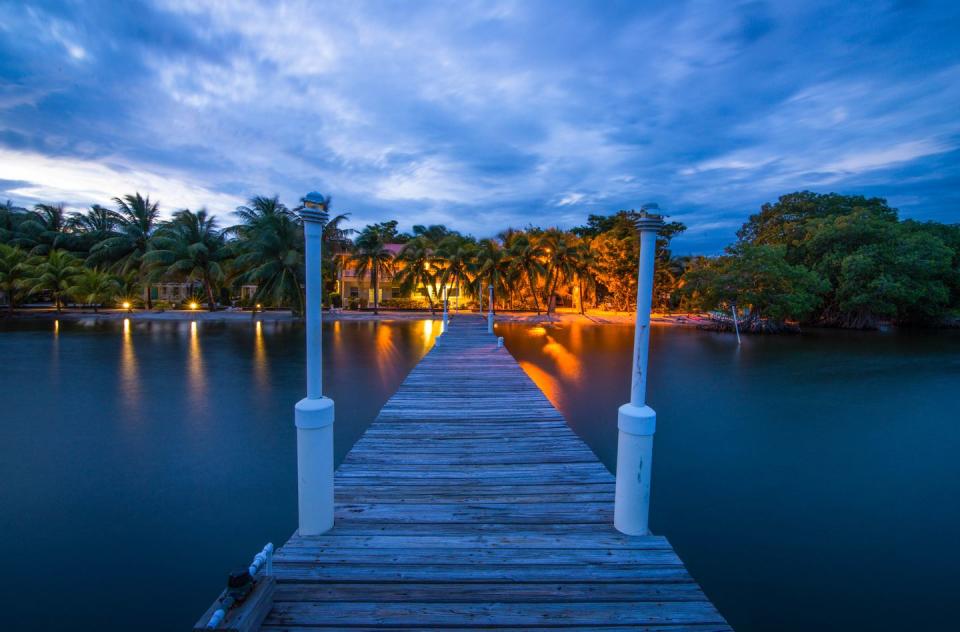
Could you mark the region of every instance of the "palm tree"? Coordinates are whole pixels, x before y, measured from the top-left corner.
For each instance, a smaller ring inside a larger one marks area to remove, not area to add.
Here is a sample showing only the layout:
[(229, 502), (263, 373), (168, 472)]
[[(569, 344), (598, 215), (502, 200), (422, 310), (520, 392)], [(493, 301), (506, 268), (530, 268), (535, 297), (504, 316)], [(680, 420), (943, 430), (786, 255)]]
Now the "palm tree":
[(535, 308), (539, 317), (541, 312), (537, 296), (535, 279), (543, 275), (545, 271), (542, 261), (545, 254), (538, 240), (533, 239), (526, 233), (512, 233), (510, 241), (509, 250), (512, 263), (516, 268), (517, 273), (525, 278), (534, 301)]
[(107, 304), (116, 298), (120, 290), (120, 285), (115, 277), (107, 272), (94, 269), (85, 269), (71, 279), (71, 284), (65, 292), (78, 301), (92, 306), (96, 314), (100, 305)]
[[(480, 242), (477, 258), (477, 266), (476, 277), (479, 287), (479, 292), (481, 296), (485, 285), (494, 287), (494, 304), (497, 293), (506, 290), (506, 282), (511, 264), (509, 255), (499, 242), (493, 239), (486, 239)], [(495, 306), (491, 304), (491, 309), (495, 310)]]
[(301, 284), (304, 277), (304, 239), (302, 225), (296, 215), (277, 199), (259, 196), (251, 199), (249, 205), (236, 209), (242, 223), (227, 229), (226, 233), (236, 235), (239, 239), (230, 246), (239, 253), (233, 263), (236, 268), (243, 271), (239, 278), (243, 282), (257, 284), (255, 300), (262, 303), (276, 305), (290, 305), (295, 314), (303, 314), (304, 298)]
[(74, 231), (98, 236), (101, 241), (112, 234), (118, 222), (118, 216), (116, 212), (98, 204), (94, 204), (85, 212), (72, 212), (66, 221), (66, 228)]
[(441, 273), (441, 283), (447, 288), (452, 280), (457, 292), (456, 309), (459, 310), (459, 302), (461, 285), (470, 282), (470, 271), (474, 264), (476, 253), (476, 247), (472, 240), (457, 233), (453, 233), (442, 239), (437, 248), (437, 257), (446, 264)]
[(580, 242), (576, 255), (574, 266), (574, 271), (578, 285), (580, 301), (580, 313), (585, 315), (586, 291), (593, 291), (596, 298), (596, 285), (597, 281), (596, 262), (596, 258), (591, 239), (582, 238)]
[(413, 235), (424, 239), (433, 249), (445, 238), (455, 233), (451, 232), (445, 225), (431, 225), (427, 226), (419, 225), (414, 225), (412, 229)]
[[(114, 264), (117, 272), (125, 274), (131, 270), (141, 269), (144, 255), (151, 249), (150, 240), (159, 220), (159, 202), (151, 202), (149, 196), (143, 198), (138, 191), (135, 195), (127, 195), (122, 198), (113, 198), (117, 205), (117, 234), (100, 242), (93, 247), (87, 260), (88, 265), (94, 265), (103, 262)], [(145, 287), (146, 305), (148, 309), (152, 308), (151, 286), (148, 279)]]
[(393, 267), (393, 253), (387, 249), (383, 232), (378, 225), (368, 225), (360, 233), (355, 243), (355, 252), (351, 258), (356, 266), (356, 274), (361, 278), (369, 272), (371, 285), (373, 289), (374, 314), (378, 314), (379, 304), (379, 280), (381, 275), (391, 274)]
[(57, 313), (61, 312), (62, 300), (68, 293), (73, 284), (73, 278), (83, 271), (82, 262), (63, 250), (52, 250), (45, 257), (39, 256), (34, 258), (27, 270), (29, 293), (50, 292), (53, 299)]
[(217, 227), (216, 219), (208, 215), (205, 209), (195, 212), (185, 209), (174, 213), (171, 221), (163, 225), (155, 234), (152, 241), (153, 248), (143, 256), (143, 262), (146, 266), (160, 270), (163, 275), (168, 277), (202, 282), (206, 296), (209, 311), (215, 311), (216, 304), (213, 289), (213, 284), (223, 279), (224, 275), (219, 262), (225, 251), (225, 241), (222, 233)]
[(32, 255), (44, 255), (56, 248), (62, 248), (66, 240), (65, 230), (66, 226), (66, 214), (63, 204), (54, 205), (46, 204), (36, 204), (33, 211), (28, 212), (26, 218), (18, 225), (19, 243), (29, 248)]
[(550, 315), (555, 309), (555, 295), (559, 283), (573, 278), (575, 273), (578, 250), (577, 238), (573, 235), (552, 227), (544, 233), (539, 240), (546, 258), (545, 300), (547, 307), (547, 314)]
[(135, 270), (131, 270), (125, 274), (116, 277), (118, 284), (118, 289), (117, 296), (133, 304), (136, 297), (141, 297), (143, 289), (139, 272)]
[(403, 245), (396, 258), (404, 264), (398, 272), (396, 278), (404, 292), (409, 292), (418, 287), (422, 286), (427, 297), (431, 313), (435, 315), (435, 296), (438, 292), (437, 285), (439, 276), (436, 272), (437, 264), (433, 245), (427, 237), (420, 235)]
[(0, 205), (0, 243), (5, 243), (12, 246), (17, 246), (28, 250), (36, 245), (36, 241), (26, 233), (25, 227), (30, 227), (29, 222), (37, 220), (35, 214), (21, 207), (14, 206), (8, 199), (4, 204)]
[(17, 299), (24, 285), (27, 275), (27, 267), (28, 257), (27, 253), (18, 247), (0, 244), (0, 288), (6, 296), (7, 300), (8, 313), (12, 313), (16, 305)]
[(235, 214), (240, 217), (241, 223), (227, 230), (242, 230), (254, 227), (260, 227), (278, 221), (282, 218), (289, 218), (292, 212), (280, 201), (278, 195), (271, 198), (264, 196), (255, 196), (249, 201), (247, 206), (237, 207)]
[[(335, 282), (339, 278), (340, 268), (351, 249), (353, 245), (349, 237), (356, 232), (354, 228), (343, 228), (342, 224), (347, 221), (350, 215), (349, 213), (342, 213), (329, 218), (323, 226), (321, 252), (323, 277), (331, 287), (335, 287)], [(331, 200), (327, 195), (326, 207), (328, 210)]]

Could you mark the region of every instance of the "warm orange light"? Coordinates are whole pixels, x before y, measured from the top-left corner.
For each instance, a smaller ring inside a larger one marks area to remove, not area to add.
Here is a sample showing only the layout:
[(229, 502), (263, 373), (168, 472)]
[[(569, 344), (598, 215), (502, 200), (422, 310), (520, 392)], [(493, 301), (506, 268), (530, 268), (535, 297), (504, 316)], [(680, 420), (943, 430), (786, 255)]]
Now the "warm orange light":
[(131, 305), (131, 303), (126, 301), (122, 303), (122, 307), (125, 309), (130, 309)]
[(258, 303), (256, 305), (256, 309), (262, 309), (262, 305)]
[(197, 302), (190, 302), (189, 304), (189, 308), (192, 310), (196, 310), (199, 306)]

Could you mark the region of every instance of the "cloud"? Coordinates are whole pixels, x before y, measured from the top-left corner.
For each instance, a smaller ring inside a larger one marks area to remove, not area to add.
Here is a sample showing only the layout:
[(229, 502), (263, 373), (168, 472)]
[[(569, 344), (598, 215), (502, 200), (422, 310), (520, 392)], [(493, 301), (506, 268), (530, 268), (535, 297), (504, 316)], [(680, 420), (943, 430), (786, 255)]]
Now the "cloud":
[(231, 211), (243, 202), (243, 198), (213, 191), (198, 184), (174, 175), (157, 173), (138, 168), (121, 168), (104, 163), (0, 149), (0, 164), (7, 179), (1, 181), (6, 195), (33, 202), (66, 202), (72, 207), (84, 206), (96, 202), (106, 204), (114, 197), (139, 191), (160, 200), (167, 215), (175, 209), (207, 207), (217, 211)]
[(882, 147), (871, 150), (862, 150), (845, 155), (823, 167), (822, 171), (847, 174), (857, 174), (874, 170), (888, 168), (923, 157), (948, 152), (956, 147), (941, 140), (923, 139), (912, 141), (905, 141), (889, 147)]
[(957, 3), (933, 2), (909, 7), (821, 0), (799, 3), (681, 1), (657, 4), (521, 2), (366, 2), (133, 0), (109, 5), (63, 2), (0, 5), (0, 179), (24, 181), (6, 188), (13, 201), (62, 200), (83, 205), (139, 189), (162, 200), (166, 208), (207, 206), (221, 214), (254, 194), (278, 194), (291, 203), (308, 190), (327, 190), (356, 223), (397, 217), (405, 229), (416, 223), (442, 222), (487, 236), (508, 225), (576, 225), (588, 216), (657, 200), (668, 214), (692, 227), (677, 249), (719, 250), (751, 211), (780, 194), (806, 187), (887, 196), (902, 202), (905, 215), (956, 220), (956, 191), (960, 121), (953, 112), (960, 99), (960, 42), (950, 27), (960, 16)]

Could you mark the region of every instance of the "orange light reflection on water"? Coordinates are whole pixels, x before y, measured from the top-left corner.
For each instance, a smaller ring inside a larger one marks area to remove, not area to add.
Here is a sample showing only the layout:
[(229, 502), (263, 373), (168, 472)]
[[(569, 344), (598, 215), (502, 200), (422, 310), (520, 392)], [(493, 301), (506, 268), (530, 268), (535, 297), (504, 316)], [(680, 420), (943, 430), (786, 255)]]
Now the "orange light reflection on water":
[(554, 361), (561, 375), (566, 379), (575, 380), (579, 378), (581, 371), (581, 363), (578, 357), (572, 353), (562, 344), (558, 342), (551, 336), (547, 335), (547, 342), (543, 348), (544, 353)]
[(125, 405), (132, 411), (136, 408), (140, 392), (139, 374), (136, 355), (132, 338), (131, 320), (126, 317), (123, 321), (120, 375), (121, 379), (121, 388)]
[(254, 372), (257, 383), (262, 387), (266, 387), (269, 383), (268, 366), (262, 321), (257, 320), (255, 325), (254, 348)]
[(392, 373), (390, 367), (396, 366), (396, 358), (398, 351), (394, 338), (394, 327), (390, 323), (382, 322), (374, 322), (375, 332), (374, 336), (376, 353), (380, 361), (376, 363), (377, 370), (382, 385), (389, 385)]
[[(425, 320), (423, 323), (423, 347), (425, 352), (430, 349), (436, 337), (435, 331), (437, 327), (438, 322), (433, 320)], [(442, 328), (442, 321), (440, 324)]]
[(188, 387), (192, 397), (196, 403), (200, 403), (206, 391), (206, 380), (203, 361), (199, 339), (198, 325), (196, 321), (191, 321), (190, 326), (188, 353)]
[(560, 397), (562, 390), (560, 383), (555, 378), (535, 364), (528, 361), (521, 361), (517, 362), (525, 372), (534, 382), (546, 396), (554, 406), (559, 408), (560, 404)]

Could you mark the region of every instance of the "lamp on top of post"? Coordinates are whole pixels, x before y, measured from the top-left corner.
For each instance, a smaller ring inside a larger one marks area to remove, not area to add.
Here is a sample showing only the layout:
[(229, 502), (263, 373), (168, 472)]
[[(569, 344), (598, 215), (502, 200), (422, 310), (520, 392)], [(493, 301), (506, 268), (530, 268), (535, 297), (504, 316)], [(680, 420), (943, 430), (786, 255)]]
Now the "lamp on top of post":
[(640, 245), (639, 257), (637, 299), (630, 402), (620, 407), (618, 413), (618, 443), (614, 523), (616, 529), (628, 535), (645, 535), (649, 533), (648, 524), (653, 437), (656, 425), (656, 415), (653, 409), (645, 404), (650, 321), (657, 235), (664, 225), (662, 215), (649, 213), (660, 209), (655, 203), (642, 206), (636, 224)]
[(304, 197), (299, 213), (303, 223), (305, 242), (306, 293), (304, 310), (306, 321), (307, 396), (295, 405), (295, 419), (297, 439), (299, 534), (305, 536), (321, 534), (330, 529), (334, 523), (333, 452), (334, 401), (322, 395), (322, 292), (321, 253), (323, 229), (327, 221), (330, 198), (312, 191)]

